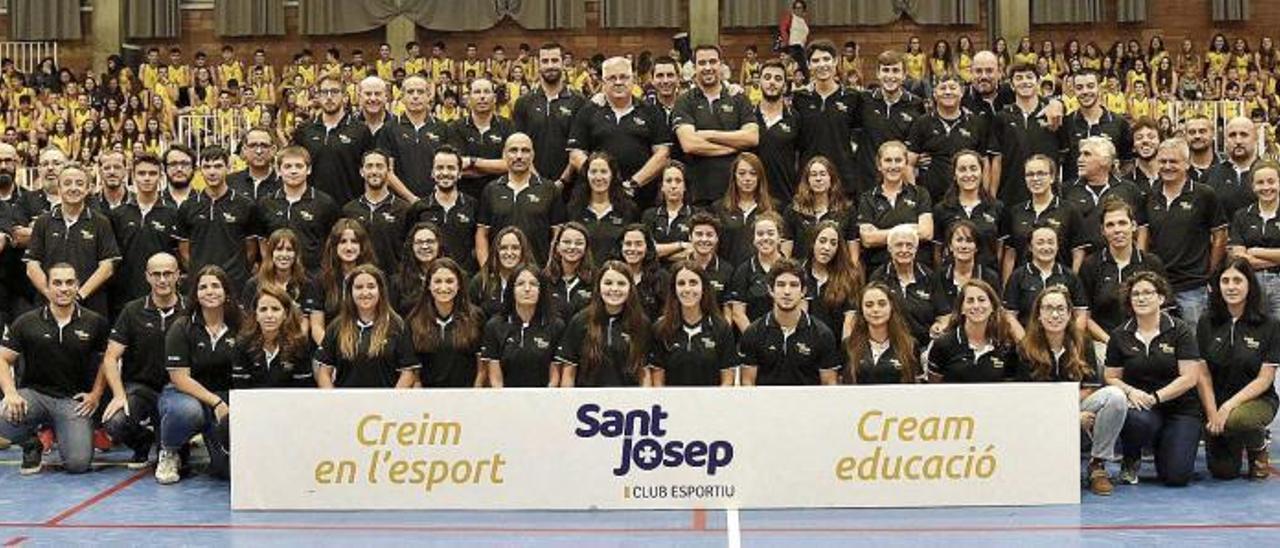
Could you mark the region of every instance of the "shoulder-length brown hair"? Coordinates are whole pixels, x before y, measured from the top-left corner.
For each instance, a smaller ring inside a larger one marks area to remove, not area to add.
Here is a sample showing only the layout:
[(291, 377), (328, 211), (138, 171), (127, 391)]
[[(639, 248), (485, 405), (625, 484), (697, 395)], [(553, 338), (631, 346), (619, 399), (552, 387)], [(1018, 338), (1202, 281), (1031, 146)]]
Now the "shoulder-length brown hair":
[[(1049, 295), (1061, 295), (1069, 310), (1073, 307), (1070, 293), (1065, 286), (1055, 284), (1046, 288), (1039, 293), (1034, 301), (1025, 335), (1019, 345), (1019, 356), (1024, 363), (1032, 380), (1045, 381), (1052, 379), (1054, 366), (1053, 353), (1040, 320), (1042, 303)], [(1083, 331), (1077, 327), (1075, 322), (1068, 320), (1063, 343), (1066, 354), (1062, 370), (1064, 378), (1076, 381), (1083, 380), (1093, 374), (1089, 369), (1089, 365), (1084, 353), (1093, 350), (1086, 345)]]
[(292, 288), (302, 290), (310, 280), (304, 265), (304, 250), (297, 235), (292, 229), (286, 228), (274, 230), (267, 240), (265, 253), (257, 272), (257, 280), (260, 287), (276, 281), (275, 266), (272, 259), (273, 253), (285, 244), (289, 244), (295, 253), (295, 259), (289, 272), (287, 284)]
[(965, 319), (962, 312), (965, 292), (971, 288), (977, 288), (986, 294), (991, 304), (992, 312), (986, 323), (985, 334), (989, 341), (994, 345), (1015, 343), (1012, 338), (1009, 322), (999, 295), (993, 287), (985, 281), (978, 278), (971, 278), (960, 287), (955, 300), (948, 329), (956, 329), (964, 325)]
[(675, 339), (684, 322), (682, 307), (677, 296), (676, 278), (681, 271), (688, 271), (694, 273), (702, 283), (702, 296), (699, 303), (699, 309), (704, 317), (710, 317), (714, 321), (723, 322), (722, 309), (716, 303), (715, 290), (712, 286), (704, 270), (692, 259), (686, 259), (675, 266), (667, 277), (662, 314), (654, 329), (655, 337), (660, 344), (665, 344)]
[(337, 308), (349, 291), (344, 290), (344, 284), (342, 262), (337, 253), (337, 246), (346, 230), (351, 230), (359, 244), (361, 249), (356, 261), (356, 266), (374, 263), (372, 244), (367, 231), (358, 221), (348, 218), (341, 218), (334, 224), (327, 238), (322, 251), (321, 280), (324, 289), (325, 309)]
[[(828, 280), (819, 296), (825, 306), (832, 311), (842, 309), (860, 296), (863, 282), (863, 273), (860, 267), (853, 262), (851, 254), (841, 235), (841, 225), (833, 220), (826, 220), (819, 223), (813, 233), (813, 241), (809, 242), (811, 251), (820, 234), (827, 230), (834, 230), (840, 241), (830, 264), (826, 265), (828, 274)], [(817, 261), (811, 252), (809, 268)], [(837, 332), (840, 326), (829, 326)]]
[(302, 328), (303, 318), (301, 309), (287, 291), (273, 284), (259, 286), (256, 295), (251, 299), (252, 307), (248, 312), (251, 316), (251, 321), (245, 321), (240, 331), (241, 343), (251, 348), (260, 348), (264, 343), (264, 335), (255, 315), (260, 298), (269, 297), (276, 299), (285, 310), (285, 316), (275, 340), (284, 356), (298, 357), (304, 351), (309, 340)]
[(850, 200), (845, 194), (839, 172), (833, 162), (824, 156), (818, 155), (809, 159), (804, 165), (800, 173), (792, 206), (796, 211), (809, 215), (814, 213), (815, 196), (809, 182), (809, 172), (813, 165), (823, 165), (827, 170), (831, 181), (828, 193), (828, 209), (838, 212), (848, 210), (851, 206)]
[(622, 262), (617, 260), (610, 260), (605, 262), (597, 272), (592, 285), (592, 296), (587, 308), (587, 329), (580, 352), (582, 373), (588, 375), (604, 363), (606, 350), (606, 328), (609, 316), (599, 288), (603, 276), (608, 272), (616, 272), (625, 277), (631, 287), (622, 309), (621, 316), (623, 324), (623, 332), (630, 334), (631, 342), (626, 364), (620, 364), (623, 370), (638, 379), (647, 357), (651, 329), (649, 321), (638, 298), (636, 286), (632, 280), (629, 268)]

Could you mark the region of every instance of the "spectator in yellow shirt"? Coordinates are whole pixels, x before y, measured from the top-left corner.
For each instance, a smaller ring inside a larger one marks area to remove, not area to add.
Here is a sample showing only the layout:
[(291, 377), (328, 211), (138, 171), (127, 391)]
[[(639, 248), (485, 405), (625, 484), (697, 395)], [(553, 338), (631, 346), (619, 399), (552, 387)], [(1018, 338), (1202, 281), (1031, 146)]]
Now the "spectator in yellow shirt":
[(242, 63), (236, 57), (233, 46), (226, 45), (221, 48), (221, 63), (218, 68), (218, 82), (220, 86), (228, 87), (232, 81), (242, 85), (246, 82)]
[(411, 41), (405, 44), (406, 56), (403, 65), (407, 76), (412, 75), (425, 74), (428, 68), (426, 59), (422, 57), (420, 45), (415, 41)]
[(384, 42), (379, 45), (379, 58), (375, 60), (374, 64), (375, 72), (380, 78), (386, 82), (390, 82), (394, 81), (395, 60), (392, 55), (391, 47), (388, 43)]
[(917, 36), (910, 36), (904, 57), (904, 66), (908, 79), (915, 82), (923, 82), (926, 76), (927, 68), (926, 56), (922, 49), (920, 38)]

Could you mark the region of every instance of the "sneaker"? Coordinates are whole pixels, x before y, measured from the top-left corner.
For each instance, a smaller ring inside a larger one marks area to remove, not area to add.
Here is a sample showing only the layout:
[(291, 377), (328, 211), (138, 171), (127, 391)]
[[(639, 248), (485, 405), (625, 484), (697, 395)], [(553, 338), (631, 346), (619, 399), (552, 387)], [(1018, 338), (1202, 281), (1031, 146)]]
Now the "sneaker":
[(99, 452), (105, 452), (110, 451), (113, 445), (113, 441), (104, 428), (100, 427), (94, 430), (92, 441), (92, 444), (95, 450)]
[(1109, 475), (1103, 462), (1099, 461), (1095, 462), (1091, 462), (1088, 467), (1089, 471), (1089, 490), (1096, 495), (1103, 496), (1107, 496), (1112, 494), (1114, 487)]
[(165, 449), (161, 449), (158, 456), (158, 460), (155, 472), (155, 476), (156, 480), (159, 484), (166, 485), (177, 483), (180, 479), (179, 468), (180, 465), (178, 452)]
[(45, 427), (40, 429), (37, 436), (41, 445), (42, 452), (46, 453), (50, 452), (56, 443), (56, 437), (54, 431), (51, 427)]
[(1120, 473), (1117, 479), (1122, 483), (1132, 485), (1137, 485), (1139, 481), (1138, 473), (1140, 468), (1141, 463), (1141, 459), (1126, 459), (1122, 459), (1122, 464)]
[(20, 470), (20, 475), (31, 475), (40, 473), (42, 469), (43, 447), (39, 441), (34, 439), (22, 444), (23, 455)]
[(1256, 480), (1264, 480), (1269, 478), (1271, 473), (1271, 466), (1269, 460), (1269, 449), (1265, 446), (1261, 449), (1247, 450), (1248, 462), (1249, 478)]
[(144, 437), (131, 446), (133, 453), (126, 466), (131, 470), (139, 470), (147, 468), (152, 464), (151, 458), (151, 452), (154, 440), (154, 435), (148, 432)]

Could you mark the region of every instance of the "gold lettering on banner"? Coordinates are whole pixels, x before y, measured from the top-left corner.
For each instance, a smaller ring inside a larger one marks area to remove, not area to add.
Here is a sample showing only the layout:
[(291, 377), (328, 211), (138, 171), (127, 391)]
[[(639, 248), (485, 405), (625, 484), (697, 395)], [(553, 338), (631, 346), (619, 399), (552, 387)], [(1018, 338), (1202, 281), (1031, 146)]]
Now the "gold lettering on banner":
[[(998, 465), (995, 445), (968, 445), (966, 450), (957, 451), (945, 442), (972, 442), (976, 429), (976, 419), (971, 416), (893, 416), (877, 409), (864, 411), (857, 421), (856, 436), (860, 441), (875, 443), (869, 454), (863, 457), (849, 456), (836, 459), (833, 473), (839, 481), (916, 481), (989, 479), (996, 473)], [(937, 452), (914, 444), (919, 449), (903, 455), (890, 454), (889, 444), (898, 442), (920, 444), (943, 444)]]

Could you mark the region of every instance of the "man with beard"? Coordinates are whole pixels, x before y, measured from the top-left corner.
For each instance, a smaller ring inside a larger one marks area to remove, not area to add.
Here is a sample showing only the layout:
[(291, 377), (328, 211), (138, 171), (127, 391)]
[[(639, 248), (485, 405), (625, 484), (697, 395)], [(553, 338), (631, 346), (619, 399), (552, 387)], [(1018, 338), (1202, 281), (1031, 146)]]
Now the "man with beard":
[(365, 192), (358, 198), (344, 205), (341, 213), (343, 217), (355, 219), (365, 228), (368, 233), (378, 265), (385, 272), (393, 272), (398, 267), (407, 227), (409, 204), (386, 189), (390, 162), (386, 153), (375, 148), (364, 155), (361, 172), (364, 180)]
[(999, 59), (992, 51), (984, 50), (973, 55), (971, 68), (972, 82), (964, 92), (963, 108), (980, 115), (993, 116), (1015, 101), (1015, 92), (1010, 86), (1002, 82), (1002, 74), (999, 67)]
[(161, 164), (158, 158), (148, 153), (134, 157), (133, 178), (137, 193), (132, 200), (108, 214), (120, 249), (122, 258), (111, 281), (111, 318), (117, 317), (120, 310), (130, 301), (146, 295), (150, 288), (145, 274), (147, 261), (157, 253), (176, 253), (176, 242), (175, 238), (178, 220), (178, 210), (161, 199), (159, 189), (161, 174)]
[(816, 40), (809, 44), (806, 54), (808, 73), (813, 81), (807, 89), (796, 90), (792, 98), (792, 105), (804, 129), (800, 141), (800, 161), (802, 165), (814, 156), (823, 155), (835, 165), (846, 196), (857, 196), (874, 186), (874, 180), (859, 179), (854, 157), (852, 136), (854, 131), (861, 127), (862, 97), (858, 92), (843, 88), (838, 80), (837, 69), (837, 49), (829, 40)]
[(837, 383), (841, 360), (835, 336), (830, 328), (808, 314), (801, 306), (805, 296), (804, 280), (805, 276), (799, 265), (789, 259), (781, 259), (768, 273), (769, 293), (772, 299), (772, 311), (749, 324), (739, 341), (738, 355), (741, 366), (741, 384), (745, 386), (768, 385), (832, 385)]
[[(754, 116), (754, 109), (744, 94), (731, 95), (721, 80), (721, 53), (718, 46), (702, 45), (694, 48), (694, 59), (697, 71), (696, 87), (684, 93), (677, 102), (672, 119), (672, 126), (688, 161), (690, 194), (693, 204), (706, 207), (724, 195), (730, 181), (730, 167), (739, 152), (755, 149), (759, 141), (759, 129)], [(637, 193), (638, 203), (647, 204), (656, 196), (656, 192)]]
[(1114, 143), (1104, 137), (1090, 137), (1080, 141), (1078, 167), (1081, 176), (1062, 190), (1062, 199), (1076, 209), (1081, 216), (1084, 240), (1089, 246), (1086, 252), (1100, 249), (1106, 244), (1102, 231), (1100, 202), (1113, 197), (1125, 201), (1135, 213), (1132, 220), (1139, 235), (1146, 232), (1146, 224), (1144, 204), (1147, 196), (1131, 181), (1117, 177), (1113, 170), (1115, 151)]
[(49, 301), (52, 291), (47, 275), (50, 265), (66, 262), (75, 268), (77, 280), (86, 280), (78, 288), (77, 301), (105, 317), (108, 311), (107, 291), (102, 291), (115, 269), (115, 264), (120, 258), (117, 242), (107, 215), (95, 212), (85, 204), (89, 188), (89, 176), (86, 170), (78, 165), (65, 165), (58, 176), (59, 205), (50, 212), (38, 216), (32, 226), (31, 238), (25, 256), (27, 276), (35, 290)]
[(1199, 182), (1204, 180), (1204, 176), (1221, 161), (1214, 149), (1214, 143), (1216, 136), (1215, 122), (1205, 115), (1197, 112), (1184, 122), (1184, 135), (1190, 150), (1189, 167), (1189, 173), (1192, 179)]
[(125, 204), (129, 199), (129, 193), (126, 187), (127, 170), (125, 154), (121, 151), (110, 149), (99, 154), (97, 162), (100, 187), (100, 192), (92, 196), (89, 201), (89, 207), (100, 213), (106, 214)]
[(278, 161), (282, 184), (281, 189), (257, 202), (254, 217), (257, 223), (255, 233), (263, 244), (262, 255), (266, 255), (265, 243), (271, 234), (282, 228), (290, 228), (298, 237), (302, 262), (311, 272), (320, 269), (324, 243), (333, 224), (340, 217), (340, 209), (332, 197), (308, 184), (307, 178), (313, 163), (305, 149), (300, 147), (286, 147), (279, 155)]
[(477, 226), (478, 203), (476, 199), (459, 192), (456, 185), (461, 173), (461, 154), (447, 143), (437, 150), (433, 159), (432, 177), (436, 181), (433, 191), (414, 204), (409, 214), (410, 226), (422, 221), (428, 221), (440, 228), (443, 254), (453, 259), (467, 272), (476, 272), (478, 263), (475, 246)]
[(534, 154), (531, 139), (523, 133), (515, 133), (508, 138), (504, 150), (505, 163), (509, 172), (487, 185), (481, 197), (474, 243), (479, 266), (483, 267), (489, 257), (490, 237), (507, 226), (515, 226), (523, 231), (529, 242), (536, 264), (546, 264), (551, 242), (566, 219), (565, 207), (558, 187), (544, 180), (532, 170)]
[(1046, 111), (1049, 106), (1049, 100), (1039, 96), (1039, 78), (1033, 65), (1020, 63), (1014, 65), (1011, 70), (1015, 99), (995, 114), (992, 125), (993, 149), (999, 152), (999, 163), (1010, 168), (1000, 170), (1000, 177), (989, 179), (994, 183), (990, 193), (1006, 204), (1019, 204), (1029, 198), (1022, 174), (1025, 160), (1038, 153), (1054, 158), (1060, 158), (1066, 147), (1066, 136), (1062, 128), (1050, 129)]
[(207, 184), (204, 191), (194, 195), (179, 207), (177, 228), (175, 232), (179, 254), (186, 272), (195, 273), (207, 265), (214, 264), (222, 268), (233, 282), (228, 291), (230, 299), (238, 298), (238, 291), (248, 282), (251, 260), (256, 254), (258, 244), (252, 236), (254, 202), (226, 186), (225, 177), (227, 154), (223, 148), (214, 146), (204, 149), (200, 165)]
[(574, 114), (584, 104), (584, 97), (568, 89), (564, 80), (562, 49), (559, 44), (552, 42), (541, 46), (538, 52), (539, 86), (516, 100), (513, 116), (515, 131), (528, 134), (533, 141), (536, 154), (535, 168), (539, 174), (564, 188), (571, 179), (573, 171), (568, 158), (568, 140)]
[(764, 165), (773, 198), (784, 204), (789, 204), (792, 200), (797, 182), (798, 162), (797, 144), (801, 134), (800, 120), (796, 113), (784, 100), (784, 94), (787, 87), (786, 69), (782, 62), (772, 59), (761, 64), (759, 73), (762, 99), (755, 112), (759, 133), (759, 157)]
[(1132, 177), (1135, 183), (1143, 193), (1148, 194), (1159, 185), (1159, 169), (1155, 160), (1157, 149), (1162, 137), (1158, 124), (1152, 117), (1142, 117), (1135, 121), (1132, 127), (1134, 144), (1135, 164)]
[(1129, 122), (1122, 116), (1113, 114), (1104, 107), (1099, 99), (1099, 73), (1087, 69), (1075, 75), (1073, 82), (1080, 108), (1065, 120), (1067, 139), (1067, 148), (1062, 164), (1064, 181), (1071, 181), (1079, 178), (1078, 167), (1079, 145), (1081, 141), (1089, 137), (1102, 136), (1109, 138), (1115, 146), (1117, 159), (1122, 163), (1121, 172), (1126, 173), (1130, 171), (1128, 165), (1133, 159), (1133, 137)]
[(510, 121), (496, 115), (494, 83), (486, 78), (477, 78), (471, 82), (468, 104), (469, 115), (451, 124), (450, 143), (463, 154), (463, 176), (459, 183), (461, 192), (477, 197), (489, 183), (508, 170), (503, 157), (504, 143), (515, 130)]
[(391, 190), (406, 201), (411, 203), (420, 197), (430, 194), (434, 183), (431, 178), (432, 162), (436, 151), (447, 144), (449, 133), (448, 126), (434, 117), (431, 112), (431, 105), (434, 94), (432, 86), (425, 77), (416, 73), (403, 80), (401, 98), (406, 111), (395, 128), (384, 130), (392, 147), (388, 152), (388, 159), (394, 157), (392, 174), (401, 184), (404, 191), (391, 184)]
[(35, 190), (23, 193), (20, 205), (25, 222), (18, 223), (26, 228), (17, 231), (18, 240), (20, 245), (25, 246), (30, 235), (30, 221), (43, 214), (51, 211), (59, 202), (58, 187), (59, 175), (63, 167), (69, 162), (66, 155), (61, 149), (54, 147), (49, 147), (40, 151), (37, 160)]
[[(905, 68), (902, 53), (890, 50), (881, 53), (877, 58), (877, 72), (879, 87), (862, 93), (861, 114), (862, 125), (857, 137), (858, 147), (856, 164), (860, 180), (873, 182), (877, 180), (876, 153), (881, 143), (892, 141), (905, 141), (912, 122), (925, 115), (925, 104), (923, 99), (904, 88)], [(846, 45), (846, 54), (850, 50)]]
[(163, 200), (172, 207), (178, 208), (184, 204), (191, 195), (191, 184), (195, 171), (195, 153), (187, 146), (180, 144), (173, 144), (163, 154), (167, 184), (167, 190), (163, 194)]
[(346, 114), (344, 99), (345, 91), (342, 83), (336, 76), (326, 75), (319, 80), (317, 93), (321, 108), (321, 115), (295, 132), (293, 143), (306, 149), (313, 163), (310, 178), (310, 185), (330, 196), (335, 202), (344, 203), (356, 197), (361, 190), (359, 170), (362, 155), (373, 146), (373, 137), (364, 123), (353, 123)]
[(13, 318), (32, 307), (33, 291), (26, 279), (22, 257), (26, 243), (30, 236), (30, 220), (21, 209), (26, 192), (16, 184), (19, 156), (16, 148), (7, 143), (0, 143), (0, 325), (8, 325)]
[(681, 92), (681, 81), (678, 63), (672, 58), (668, 56), (660, 56), (653, 61), (651, 80), (653, 91), (652, 96), (647, 98), (649, 103), (662, 109), (666, 120), (670, 123), (671, 116)]
[(940, 78), (934, 88), (934, 111), (928, 115), (916, 119), (911, 126), (906, 143), (910, 152), (911, 163), (919, 167), (917, 183), (929, 191), (933, 203), (940, 203), (953, 184), (954, 170), (952, 159), (955, 153), (966, 149), (976, 151), (983, 156), (983, 171), (989, 182), (992, 175), (986, 155), (990, 155), (990, 117), (981, 116), (961, 108), (961, 82), (958, 75), (948, 74)]
[(1235, 212), (1246, 208), (1256, 200), (1251, 181), (1248, 176), (1257, 160), (1257, 129), (1251, 119), (1243, 116), (1230, 119), (1224, 127), (1226, 149), (1228, 156), (1227, 161), (1219, 162), (1207, 171), (1201, 180), (1213, 188), (1217, 194), (1224, 212), (1232, 216)]
[(230, 188), (254, 201), (272, 194), (280, 188), (280, 180), (274, 169), (275, 144), (272, 133), (265, 128), (253, 128), (246, 133), (242, 147), (242, 153), (247, 165), (246, 169), (232, 173), (227, 176), (227, 183)]

